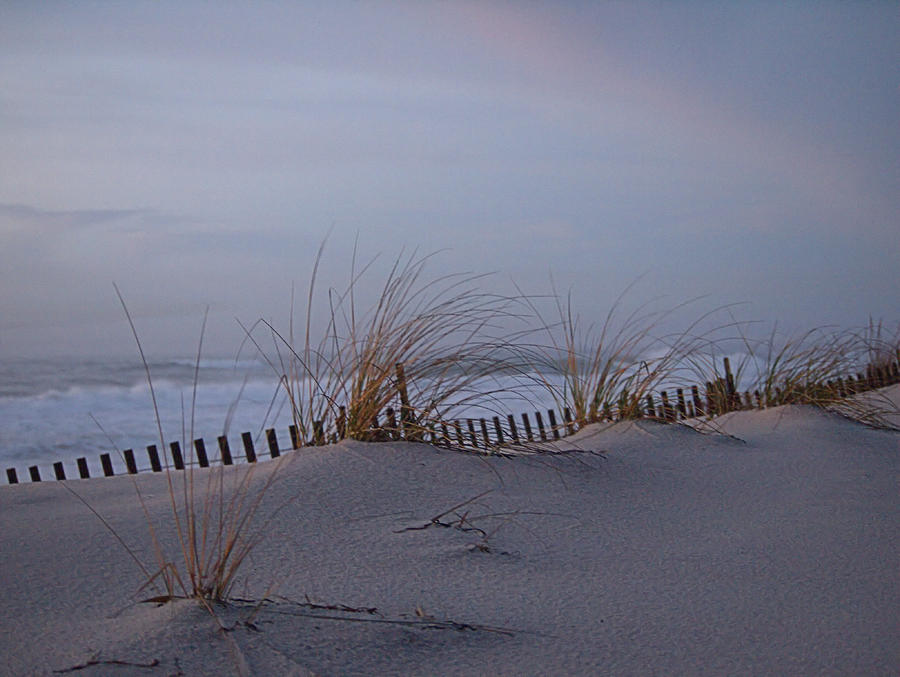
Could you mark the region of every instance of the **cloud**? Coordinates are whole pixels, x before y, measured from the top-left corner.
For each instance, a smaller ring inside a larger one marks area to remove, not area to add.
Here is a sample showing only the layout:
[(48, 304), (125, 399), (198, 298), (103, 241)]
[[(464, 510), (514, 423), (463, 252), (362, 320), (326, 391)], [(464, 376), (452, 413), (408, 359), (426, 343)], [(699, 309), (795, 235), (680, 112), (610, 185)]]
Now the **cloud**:
[(99, 226), (106, 226), (112, 222), (119, 222), (147, 216), (152, 213), (149, 209), (92, 209), (70, 210), (47, 210), (21, 204), (0, 204), (0, 235), (27, 232), (33, 234), (37, 231), (47, 235), (58, 234), (73, 231), (89, 230)]

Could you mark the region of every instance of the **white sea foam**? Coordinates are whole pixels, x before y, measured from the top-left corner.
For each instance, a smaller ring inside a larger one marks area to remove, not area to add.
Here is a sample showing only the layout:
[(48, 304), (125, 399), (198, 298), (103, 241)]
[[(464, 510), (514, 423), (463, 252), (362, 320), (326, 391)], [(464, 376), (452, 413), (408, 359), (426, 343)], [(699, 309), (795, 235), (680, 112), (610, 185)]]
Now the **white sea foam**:
[[(74, 364), (63, 362), (34, 361), (3, 364), (6, 385), (0, 398), (0, 461), (4, 466), (49, 465), (56, 461), (70, 461), (79, 456), (95, 457), (100, 453), (130, 448), (141, 449), (148, 444), (160, 442), (148, 384), (144, 377), (142, 365), (96, 362)], [(163, 375), (152, 379), (165, 441), (202, 437), (213, 439), (227, 431), (233, 434), (247, 430), (256, 434), (264, 427), (289, 425), (290, 415), (278, 393), (277, 379), (257, 364), (247, 369), (221, 368), (227, 361), (201, 366), (195, 404), (193, 400), (193, 362), (185, 360), (152, 365), (150, 370)], [(276, 400), (274, 409), (269, 412), (274, 396)]]

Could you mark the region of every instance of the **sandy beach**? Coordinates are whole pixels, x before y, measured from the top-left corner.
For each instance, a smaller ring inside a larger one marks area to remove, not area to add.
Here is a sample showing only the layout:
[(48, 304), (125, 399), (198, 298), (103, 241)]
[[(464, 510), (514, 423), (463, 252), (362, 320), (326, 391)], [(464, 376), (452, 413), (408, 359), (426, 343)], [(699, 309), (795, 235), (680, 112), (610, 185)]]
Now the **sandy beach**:
[[(813, 407), (785, 406), (718, 417), (719, 434), (648, 421), (588, 427), (556, 444), (555, 452), (512, 458), (478, 456), (412, 443), (345, 443), (293, 452), (281, 461), (258, 464), (255, 482), (279, 473), (257, 516), (271, 518), (262, 540), (242, 566), (231, 603), (209, 610), (189, 599), (160, 604), (139, 601), (153, 596), (134, 560), (97, 518), (59, 482), (0, 487), (2, 662), (3, 675), (67, 674), (92, 675), (354, 675), (741, 674), (894, 675), (900, 673), (900, 491), (900, 434), (869, 428)], [(147, 524), (132, 478), (120, 477), (68, 482), (150, 567), (153, 560)], [(179, 561), (165, 475), (144, 474), (136, 480), (167, 553)], [(886, 391), (896, 402), (900, 386)]]

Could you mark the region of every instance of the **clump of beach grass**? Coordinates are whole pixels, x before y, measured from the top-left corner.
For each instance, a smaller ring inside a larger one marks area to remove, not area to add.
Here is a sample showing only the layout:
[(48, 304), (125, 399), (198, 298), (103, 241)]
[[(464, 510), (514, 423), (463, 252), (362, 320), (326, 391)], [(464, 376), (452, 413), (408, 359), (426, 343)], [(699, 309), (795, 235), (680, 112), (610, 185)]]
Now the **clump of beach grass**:
[[(360, 265), (354, 248), (348, 283), (343, 290), (327, 289), (323, 305), (316, 293), (318, 272), (325, 243), (318, 251), (308, 287), (304, 328), (295, 333), (293, 304), (287, 333), (262, 319), (245, 331), (249, 341), (253, 343), (275, 372), (286, 395), (301, 442), (315, 444), (346, 438), (368, 441), (389, 435), (415, 441), (428, 435), (433, 440), (461, 407), (487, 405), (504, 395), (504, 388), (492, 386), (492, 379), (517, 371), (507, 327), (519, 318), (514, 298), (483, 291), (479, 286), (486, 276), (471, 274), (429, 275), (428, 265), (436, 254), (400, 253), (379, 285), (370, 281), (376, 257)], [(315, 310), (323, 310), (326, 318), (322, 332), (313, 329)], [(380, 290), (371, 302), (359, 301), (363, 288)], [(378, 420), (388, 410), (400, 416), (396, 422)], [(260, 329), (271, 334), (273, 348), (267, 350)]]
[(766, 338), (753, 340), (741, 334), (740, 338), (745, 352), (737, 371), (757, 397), (760, 405), (768, 407), (790, 404), (809, 405), (832, 411), (874, 427), (895, 428), (888, 418), (898, 413), (892, 401), (874, 389), (880, 384), (872, 373), (892, 373), (900, 351), (900, 332), (892, 336), (883, 330), (882, 324), (871, 322), (863, 329), (840, 330), (828, 327), (819, 327), (795, 334), (783, 334), (774, 326)]
[(279, 510), (272, 510), (263, 519), (260, 513), (265, 497), (278, 475), (277, 468), (268, 469), (268, 477), (258, 481), (254, 476), (257, 465), (196, 469), (194, 463), (193, 432), (199, 369), (206, 323), (205, 315), (201, 329), (195, 365), (190, 417), (189, 434), (182, 442), (187, 455), (184, 470), (174, 470), (169, 457), (149, 364), (131, 314), (119, 289), (114, 285), (137, 346), (145, 372), (160, 445), (165, 457), (169, 521), (165, 528), (175, 530), (176, 552), (170, 552), (165, 545), (137, 480), (133, 478), (135, 490), (146, 519), (154, 562), (144, 564), (101, 516), (89, 506), (137, 562), (146, 579), (140, 590), (155, 589), (161, 594), (151, 597), (150, 601), (163, 602), (181, 598), (197, 599), (211, 610), (210, 604), (227, 600), (236, 581), (239, 570), (251, 552), (265, 536), (269, 523)]
[(892, 331), (886, 328), (882, 320), (876, 321), (870, 318), (868, 323), (858, 334), (866, 353), (867, 365), (873, 369), (883, 371), (889, 376), (896, 376), (898, 367), (900, 363), (900, 322)]
[(661, 385), (678, 383), (688, 366), (690, 356), (709, 340), (693, 334), (712, 313), (705, 313), (681, 332), (659, 335), (657, 330), (674, 312), (687, 306), (689, 302), (667, 310), (652, 310), (648, 302), (626, 312), (624, 301), (633, 284), (617, 297), (600, 324), (585, 323), (574, 306), (571, 291), (563, 298), (553, 290), (556, 318), (549, 322), (529, 297), (522, 296), (533, 312), (548, 342), (532, 344), (528, 347), (539, 381), (551, 394), (560, 409), (567, 409), (578, 426), (604, 421), (638, 418), (655, 415), (644, 410), (647, 396), (656, 392)]

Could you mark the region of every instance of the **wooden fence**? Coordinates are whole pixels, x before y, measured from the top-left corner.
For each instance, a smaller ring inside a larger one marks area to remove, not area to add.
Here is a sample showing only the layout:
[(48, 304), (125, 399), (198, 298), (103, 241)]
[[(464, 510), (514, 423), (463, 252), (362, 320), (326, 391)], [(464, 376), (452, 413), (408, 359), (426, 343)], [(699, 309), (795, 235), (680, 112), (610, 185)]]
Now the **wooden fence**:
[[(415, 422), (407, 396), (402, 365), (397, 365), (400, 414), (390, 407), (372, 422), (367, 439), (375, 441), (404, 440), (424, 442), (442, 446), (488, 453), (504, 446), (554, 441), (575, 433), (580, 426), (568, 408), (563, 408), (561, 414), (552, 408), (542, 412), (523, 413), (518, 417), (510, 414), (481, 418), (468, 418), (422, 424)], [(321, 446), (344, 438), (345, 409), (340, 406), (333, 433), (326, 435), (324, 421), (315, 421), (310, 439), (303, 439), (295, 424), (287, 428), (290, 447), (283, 447), (274, 428), (265, 430), (266, 450), (258, 451), (251, 432), (241, 433), (241, 451), (233, 451), (227, 436), (219, 436), (215, 442), (219, 453), (211, 459), (204, 438), (193, 440), (193, 453), (186, 456), (179, 441), (169, 442), (169, 453), (161, 455), (156, 443), (146, 447), (147, 465), (139, 466), (134, 449), (122, 451), (118, 473), (114, 467), (112, 453), (99, 455), (102, 477), (143, 472), (181, 471), (188, 467), (230, 466), (237, 462), (254, 463), (264, 457), (277, 458), (283, 453), (309, 446)], [(728, 358), (724, 358), (725, 375), (700, 387), (676, 388), (672, 397), (664, 389), (656, 397), (647, 393), (644, 402), (632, 401), (599, 411), (597, 422), (642, 418), (671, 422), (698, 417), (714, 417), (731, 411), (762, 408), (800, 401), (798, 393), (778, 388), (767, 394), (737, 391)], [(845, 397), (900, 382), (900, 364), (894, 362), (886, 366), (867, 366), (866, 373), (805, 387), (807, 394), (811, 389), (839, 397)], [(54, 477), (42, 479), (38, 465), (28, 466), (30, 482), (70, 479), (62, 461), (52, 465)], [(86, 479), (91, 477), (86, 456), (76, 459), (77, 478)], [(6, 475), (9, 484), (20, 483), (16, 468), (7, 468)]]

